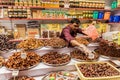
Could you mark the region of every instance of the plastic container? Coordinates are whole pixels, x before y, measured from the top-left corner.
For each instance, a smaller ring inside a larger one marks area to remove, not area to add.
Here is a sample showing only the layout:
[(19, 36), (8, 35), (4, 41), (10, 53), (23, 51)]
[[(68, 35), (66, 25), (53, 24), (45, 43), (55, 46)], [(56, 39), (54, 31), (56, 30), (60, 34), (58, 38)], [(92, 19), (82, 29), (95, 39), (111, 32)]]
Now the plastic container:
[(104, 19), (108, 19), (109, 20), (111, 12), (105, 12), (104, 15)]
[(98, 19), (98, 11), (94, 11), (93, 14), (93, 19)]
[(114, 17), (115, 16), (111, 15), (109, 21), (109, 22), (113, 22)]
[(117, 8), (117, 1), (113, 1), (111, 5), (111, 7), (112, 9)]
[(99, 12), (98, 19), (103, 19), (104, 15), (104, 13), (103, 12)]
[(113, 22), (119, 22), (120, 21), (120, 17), (118, 16), (114, 16), (113, 18)]

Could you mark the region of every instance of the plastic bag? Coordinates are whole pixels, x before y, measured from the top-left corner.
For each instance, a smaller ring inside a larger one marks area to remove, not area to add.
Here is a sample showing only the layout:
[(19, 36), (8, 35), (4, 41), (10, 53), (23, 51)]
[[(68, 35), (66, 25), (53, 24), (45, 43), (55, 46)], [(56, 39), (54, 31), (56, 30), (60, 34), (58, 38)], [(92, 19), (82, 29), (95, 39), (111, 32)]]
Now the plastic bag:
[(93, 25), (89, 25), (85, 30), (84, 32), (83, 30), (84, 33), (88, 35), (88, 36), (92, 38), (92, 40), (94, 40), (99, 37), (99, 35), (95, 26)]

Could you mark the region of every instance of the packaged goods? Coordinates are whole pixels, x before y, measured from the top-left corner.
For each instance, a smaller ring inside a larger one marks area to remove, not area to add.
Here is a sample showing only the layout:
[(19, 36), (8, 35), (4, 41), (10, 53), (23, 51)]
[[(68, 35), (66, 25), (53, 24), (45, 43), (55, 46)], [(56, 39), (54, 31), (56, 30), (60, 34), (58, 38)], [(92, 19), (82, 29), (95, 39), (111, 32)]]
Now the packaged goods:
[(89, 25), (84, 32), (86, 34), (91, 38), (93, 39), (91, 40), (94, 40), (99, 37), (98, 31), (97, 30), (95, 26), (93, 25)]
[(14, 32), (15, 30), (14, 35), (14, 39), (18, 39), (22, 38), (22, 39), (26, 38), (26, 25), (24, 24), (15, 24), (15, 28)]
[(43, 39), (44, 38), (48, 38), (48, 33), (50, 32), (46, 31), (43, 31), (42, 34)]
[(30, 27), (32, 28), (27, 28), (27, 32), (28, 36), (27, 34), (28, 38), (39, 38), (39, 32), (40, 34), (39, 29), (38, 27)]
[(49, 31), (49, 38), (51, 38), (55, 37), (55, 31)]
[(104, 19), (105, 19), (109, 20), (111, 12), (105, 12), (104, 15)]

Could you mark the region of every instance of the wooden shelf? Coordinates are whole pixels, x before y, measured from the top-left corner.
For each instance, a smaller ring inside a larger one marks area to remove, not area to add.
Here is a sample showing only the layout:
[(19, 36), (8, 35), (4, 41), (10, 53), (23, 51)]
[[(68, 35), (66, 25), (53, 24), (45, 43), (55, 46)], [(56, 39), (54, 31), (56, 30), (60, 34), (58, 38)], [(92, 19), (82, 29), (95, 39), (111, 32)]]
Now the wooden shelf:
[[(59, 21), (64, 20), (71, 20), (71, 18), (0, 18), (0, 20), (61, 20)], [(84, 19), (80, 18), (80, 20), (109, 20), (107, 19)]]
[[(94, 10), (107, 11), (111, 11), (108, 9), (102, 9), (90, 8), (67, 8), (55, 7), (47, 7), (35, 6), (20, 6), (21, 7), (27, 7), (31, 8), (35, 9), (33, 8), (42, 9), (71, 9), (84, 10)], [(0, 5), (0, 7), (6, 7), (13, 6), (15, 5)], [(20, 7), (18, 6), (16, 6), (16, 7)]]
[(120, 22), (116, 23), (115, 22), (111, 22), (107, 24), (120, 24)]
[(111, 10), (114, 10), (112, 11), (116, 10), (120, 10), (120, 5), (116, 8)]
[[(110, 11), (110, 9), (95, 9), (95, 8), (73, 8), (73, 9), (77, 9), (77, 10), (92, 10), (95, 11), (98, 10), (98, 11)], [(72, 8), (71, 8), (72, 9)]]

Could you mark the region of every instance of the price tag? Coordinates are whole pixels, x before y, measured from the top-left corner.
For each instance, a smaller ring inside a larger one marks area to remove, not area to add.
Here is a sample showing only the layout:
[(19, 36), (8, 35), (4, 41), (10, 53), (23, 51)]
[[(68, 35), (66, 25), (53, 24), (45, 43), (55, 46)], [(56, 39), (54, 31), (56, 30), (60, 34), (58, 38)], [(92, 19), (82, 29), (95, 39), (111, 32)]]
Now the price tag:
[(13, 70), (12, 75), (12, 76), (16, 77), (14, 76), (18, 76), (19, 72), (19, 70)]
[(93, 53), (89, 53), (88, 56), (89, 59), (93, 59), (95, 57)]
[(27, 56), (26, 53), (21, 53), (21, 58), (26, 59)]
[(39, 35), (35, 35), (35, 38), (38, 39), (39, 39)]
[(69, 8), (69, 4), (64, 4), (64, 8)]

